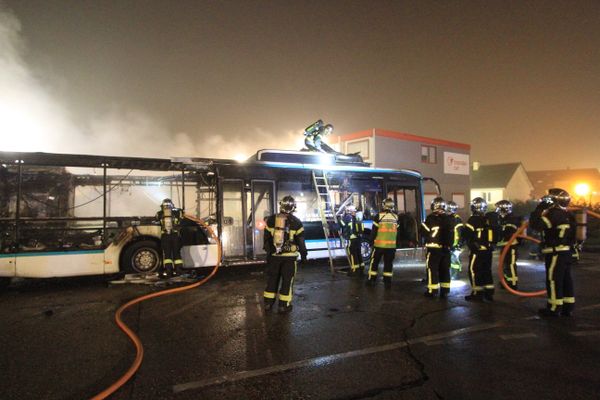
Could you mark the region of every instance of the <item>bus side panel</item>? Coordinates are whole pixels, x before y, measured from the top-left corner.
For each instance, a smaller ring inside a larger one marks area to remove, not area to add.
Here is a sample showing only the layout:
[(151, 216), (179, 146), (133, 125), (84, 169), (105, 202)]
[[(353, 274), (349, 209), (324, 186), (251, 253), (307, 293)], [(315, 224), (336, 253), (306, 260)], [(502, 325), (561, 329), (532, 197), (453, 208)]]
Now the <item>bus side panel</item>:
[(195, 245), (182, 247), (181, 252), (182, 258), (184, 262), (184, 266), (187, 268), (194, 268), (215, 266), (218, 258), (218, 246), (215, 244), (210, 244), (208, 245)]
[(31, 278), (43, 278), (60, 277), (84, 275), (98, 275), (104, 273), (104, 250), (95, 250), (93, 251), (82, 251), (51, 253), (45, 253), (17, 254), (16, 265), (16, 275), (20, 277)]
[(124, 241), (118, 244), (111, 243), (106, 249), (104, 253), (104, 269), (103, 273), (108, 274), (115, 273), (119, 272), (120, 268), (119, 263), (119, 258), (122, 250), (124, 246), (127, 242)]
[[(305, 240), (306, 246), (308, 251), (307, 258), (312, 259), (329, 258), (329, 253), (327, 247), (326, 241), (323, 239), (311, 239)], [(329, 239), (332, 255), (334, 257), (346, 257), (346, 252), (344, 248), (339, 248), (340, 243), (339, 239)]]
[(0, 277), (15, 277), (15, 258), (13, 254), (7, 255), (0, 255)]

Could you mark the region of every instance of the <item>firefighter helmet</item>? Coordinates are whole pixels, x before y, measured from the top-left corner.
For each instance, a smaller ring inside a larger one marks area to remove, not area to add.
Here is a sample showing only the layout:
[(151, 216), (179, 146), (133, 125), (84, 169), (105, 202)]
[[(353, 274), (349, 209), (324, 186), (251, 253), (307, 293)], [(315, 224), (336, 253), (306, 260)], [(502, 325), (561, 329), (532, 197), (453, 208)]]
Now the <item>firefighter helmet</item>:
[(447, 204), (443, 198), (441, 197), (437, 197), (432, 200), (431, 205), (431, 211), (435, 213), (445, 213), (447, 208)]
[(487, 203), (484, 199), (480, 197), (475, 197), (471, 202), (470, 208), (473, 213), (482, 214), (486, 212), (487, 210)]
[(552, 199), (553, 203), (557, 205), (562, 208), (566, 208), (569, 205), (571, 198), (568, 192), (560, 188), (552, 188), (548, 190), (548, 196)]
[(163, 200), (161, 206), (163, 208), (167, 207), (172, 209), (173, 207), (174, 209), (174, 205), (171, 199), (167, 198), (166, 198), (164, 199)]
[(386, 198), (382, 203), (382, 207), (383, 211), (393, 211), (395, 207), (394, 201), (390, 198)]
[(345, 211), (346, 209), (346, 212), (353, 215), (355, 214), (357, 210), (355, 205), (351, 204), (347, 206), (346, 205)]
[(513, 203), (507, 200), (500, 200), (495, 204), (496, 208), (496, 212), (500, 214), (501, 216), (505, 216), (512, 213), (513, 209)]
[(447, 212), (450, 214), (454, 214), (456, 213), (458, 209), (458, 205), (453, 201), (448, 201), (447, 204)]
[(279, 203), (280, 208), (280, 212), (288, 214), (290, 214), (294, 212), (296, 208), (296, 203), (295, 199), (291, 196), (286, 196), (282, 198), (282, 199)]

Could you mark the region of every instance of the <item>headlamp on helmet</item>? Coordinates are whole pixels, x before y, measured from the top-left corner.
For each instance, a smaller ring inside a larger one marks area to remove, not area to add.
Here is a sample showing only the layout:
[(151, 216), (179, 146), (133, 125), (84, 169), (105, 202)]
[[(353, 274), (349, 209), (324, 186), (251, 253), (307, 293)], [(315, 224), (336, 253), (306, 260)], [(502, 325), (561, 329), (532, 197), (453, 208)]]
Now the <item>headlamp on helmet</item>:
[(560, 188), (552, 188), (548, 190), (548, 196), (552, 199), (553, 203), (557, 205), (562, 208), (566, 208), (569, 205), (571, 198), (568, 192)]
[(279, 203), (280, 208), (280, 212), (288, 214), (290, 214), (294, 212), (296, 208), (296, 203), (295, 199), (291, 196), (286, 196), (282, 198), (282, 199)]
[(480, 197), (475, 197), (471, 202), (470, 207), (471, 211), (475, 214), (484, 214), (487, 210), (487, 203), (484, 199)]
[(458, 209), (458, 205), (453, 201), (449, 201), (447, 202), (447, 206), (446, 208), (448, 213), (450, 214), (454, 214), (456, 213)]
[(512, 213), (513, 209), (513, 205), (510, 201), (506, 200), (500, 200), (495, 204), (496, 208), (496, 212), (502, 216), (505, 216)]
[(433, 199), (433, 200), (430, 207), (432, 212), (438, 214), (445, 213), (447, 208), (447, 205), (445, 201), (442, 197), (437, 197)]
[(383, 199), (382, 206), (383, 211), (393, 211), (395, 207), (394, 201), (392, 199), (388, 198), (384, 200)]

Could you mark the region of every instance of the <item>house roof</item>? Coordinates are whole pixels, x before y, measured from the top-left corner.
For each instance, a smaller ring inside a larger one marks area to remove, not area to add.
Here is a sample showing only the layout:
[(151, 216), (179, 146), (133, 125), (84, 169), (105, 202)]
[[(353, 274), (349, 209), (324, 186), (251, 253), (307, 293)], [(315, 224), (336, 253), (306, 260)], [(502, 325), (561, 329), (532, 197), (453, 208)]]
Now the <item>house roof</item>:
[(388, 130), (376, 128), (352, 133), (336, 135), (340, 141), (344, 141), (353, 140), (365, 137), (374, 137), (379, 136), (392, 138), (400, 140), (418, 142), (422, 143), (456, 148), (469, 151), (471, 147), (469, 144), (461, 143), (447, 140), (421, 136), (409, 133)]
[(600, 171), (595, 168), (589, 168), (587, 169), (575, 169), (555, 170), (527, 171), (530, 179), (534, 185), (551, 184), (558, 181), (600, 181)]
[[(527, 172), (534, 187), (534, 196), (541, 196), (550, 188), (559, 185), (564, 185), (567, 181), (569, 185), (573, 185), (578, 182), (587, 182), (597, 187), (597, 182), (600, 182), (600, 171), (595, 168), (588, 168), (586, 169), (576, 169), (554, 170), (529, 171)], [(571, 189), (569, 187), (565, 187), (566, 191)]]
[(471, 188), (502, 188), (506, 187), (518, 168), (521, 166), (521, 163), (509, 163), (505, 164), (485, 165), (480, 165), (478, 169), (471, 172)]

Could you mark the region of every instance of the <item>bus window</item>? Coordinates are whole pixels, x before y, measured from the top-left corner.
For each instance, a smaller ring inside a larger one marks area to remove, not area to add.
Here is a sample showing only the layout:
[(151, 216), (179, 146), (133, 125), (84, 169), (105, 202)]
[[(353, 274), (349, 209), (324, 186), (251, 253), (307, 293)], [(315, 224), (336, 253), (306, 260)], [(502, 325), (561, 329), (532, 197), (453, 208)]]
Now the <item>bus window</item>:
[(153, 217), (157, 212), (163, 199), (167, 198), (171, 199), (177, 208), (181, 208), (183, 204), (182, 176), (180, 171), (152, 171), (129, 169), (107, 169), (108, 180), (107, 185), (107, 217), (124, 217), (128, 216)]
[(11, 252), (16, 248), (15, 243), (16, 239), (15, 234), (15, 227), (17, 195), (18, 169), (17, 166), (1, 164), (0, 167), (0, 253), (7, 253)]
[[(21, 190), (18, 231), (19, 251), (37, 251), (100, 248), (102, 244), (103, 230), (103, 184), (103, 170), (92, 168), (78, 168), (71, 170), (65, 167), (26, 166), (22, 166)], [(82, 211), (85, 218), (75, 218), (80, 216)]]
[(207, 175), (203, 172), (194, 172), (185, 172), (185, 207), (184, 212), (190, 215), (204, 219), (207, 223), (214, 223), (216, 219), (216, 190), (213, 178)]
[(277, 203), (279, 203), (283, 197), (290, 195), (296, 200), (297, 207), (294, 215), (302, 221), (320, 221), (317, 196), (312, 184), (312, 182), (300, 182), (296, 181), (292, 182), (288, 181), (280, 181), (278, 185), (277, 199)]

